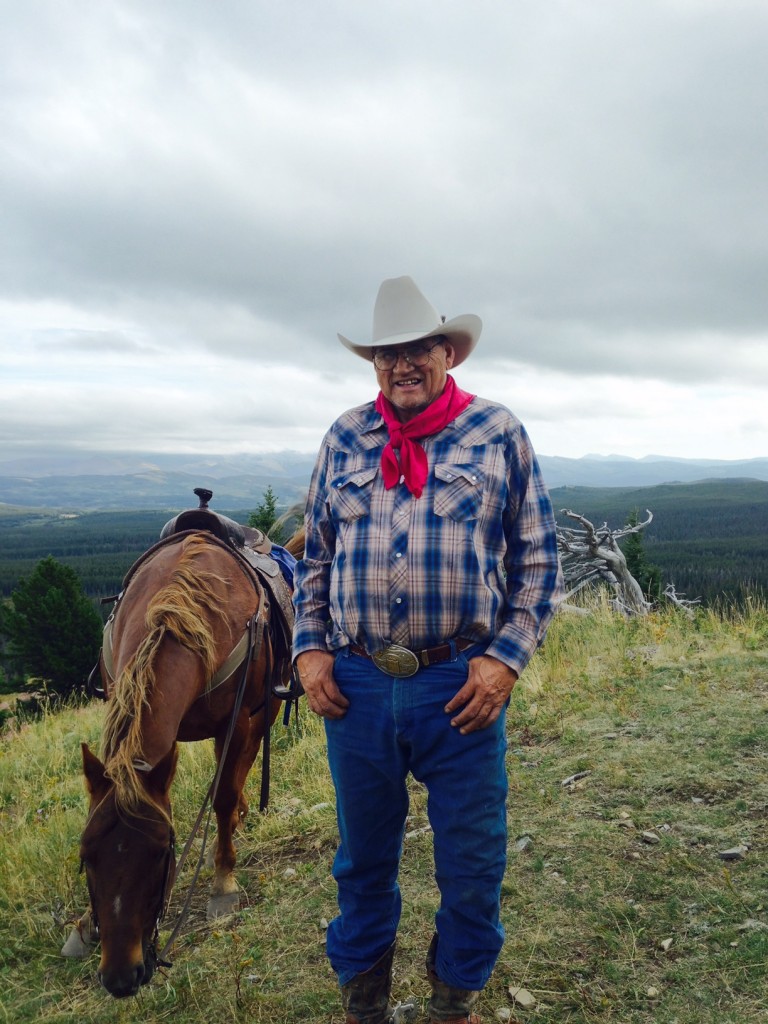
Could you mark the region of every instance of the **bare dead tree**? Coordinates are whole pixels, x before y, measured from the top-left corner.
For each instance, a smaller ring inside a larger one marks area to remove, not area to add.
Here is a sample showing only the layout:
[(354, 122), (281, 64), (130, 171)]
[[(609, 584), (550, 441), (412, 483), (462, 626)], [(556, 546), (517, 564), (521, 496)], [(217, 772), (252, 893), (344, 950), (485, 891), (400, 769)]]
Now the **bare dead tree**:
[(622, 537), (639, 532), (651, 523), (653, 516), (648, 509), (644, 521), (612, 531), (605, 522), (598, 528), (585, 517), (568, 509), (562, 509), (561, 513), (578, 523), (578, 527), (557, 527), (558, 546), (566, 584), (566, 599), (570, 598), (588, 585), (603, 582), (613, 590), (615, 606), (624, 613), (630, 615), (646, 615), (651, 607), (637, 581), (628, 569), (626, 559), (618, 543)]
[(679, 608), (690, 618), (694, 619), (694, 610), (700, 603), (701, 599), (686, 599), (684, 594), (678, 595), (674, 584), (669, 582), (663, 592), (663, 596), (674, 605)]

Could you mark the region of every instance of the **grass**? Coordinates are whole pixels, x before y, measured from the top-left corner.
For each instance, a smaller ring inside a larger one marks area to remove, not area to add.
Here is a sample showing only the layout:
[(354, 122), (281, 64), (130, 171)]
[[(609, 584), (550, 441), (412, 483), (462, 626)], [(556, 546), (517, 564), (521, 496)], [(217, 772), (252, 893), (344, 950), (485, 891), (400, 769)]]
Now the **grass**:
[[(618, 619), (603, 605), (586, 618), (561, 614), (512, 698), (509, 716), (509, 868), (502, 898), (507, 941), (480, 1008), (486, 1022), (505, 1006), (521, 1021), (583, 1024), (751, 1024), (768, 1020), (768, 610), (756, 601), (744, 610), (699, 611), (692, 621), (674, 610), (637, 620)], [(58, 953), (72, 921), (88, 902), (76, 859), (85, 804), (79, 772), (79, 741), (97, 745), (103, 708), (92, 704), (23, 723), (0, 741), (0, 1022), (119, 1022), (342, 1022), (335, 982), (323, 955), (324, 926), (336, 907), (330, 869), (335, 847), (335, 818), (320, 724), (303, 711), (301, 735), (276, 729), (269, 812), (251, 812), (238, 847), (244, 907), (236, 917), (216, 927), (204, 922), (205, 880), (196, 896), (188, 928), (174, 948), (174, 965), (131, 1000), (117, 1003), (97, 987), (95, 954), (85, 961), (66, 960)], [(404, 904), (396, 966), (396, 996), (425, 1002), (424, 958), (436, 900), (423, 789), (415, 784), (401, 875)], [(210, 744), (184, 746), (173, 797), (178, 835), (184, 839), (212, 772)], [(508, 986), (525, 986), (538, 1000), (532, 1011), (512, 1007)], [(726, 863), (718, 853), (740, 844), (750, 847), (744, 859)], [(177, 885), (171, 917), (185, 894), (187, 871)], [(249, 790), (257, 804), (259, 774), (255, 769)], [(515, 844), (525, 834), (532, 842), (522, 851)], [(566, 787), (563, 779), (587, 773)]]

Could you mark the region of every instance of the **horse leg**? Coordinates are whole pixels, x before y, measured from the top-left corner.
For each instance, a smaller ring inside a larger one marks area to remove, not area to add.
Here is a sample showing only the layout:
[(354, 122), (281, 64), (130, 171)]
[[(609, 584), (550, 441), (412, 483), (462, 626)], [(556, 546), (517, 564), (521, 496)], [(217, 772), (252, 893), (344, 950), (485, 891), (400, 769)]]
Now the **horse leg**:
[[(212, 895), (206, 912), (209, 919), (232, 913), (239, 908), (238, 886), (234, 873), (236, 854), (233, 838), (234, 833), (249, 808), (244, 793), (245, 782), (258, 752), (263, 734), (263, 728), (259, 720), (261, 716), (251, 719), (246, 715), (242, 715), (233, 734), (222, 772), (214, 806), (217, 822), (217, 839), (214, 860), (214, 876), (212, 884)], [(215, 744), (217, 764), (221, 755), (222, 740), (217, 738)]]

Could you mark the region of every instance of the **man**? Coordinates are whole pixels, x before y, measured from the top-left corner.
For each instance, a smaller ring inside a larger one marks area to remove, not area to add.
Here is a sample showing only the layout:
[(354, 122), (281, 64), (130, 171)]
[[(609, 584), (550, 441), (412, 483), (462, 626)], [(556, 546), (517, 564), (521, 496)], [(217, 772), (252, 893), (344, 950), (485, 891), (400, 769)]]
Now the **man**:
[(408, 806), (406, 779), (409, 772), (426, 786), (440, 904), (427, 957), (430, 1021), (479, 1024), (473, 1009), (501, 951), (500, 893), (506, 860), (505, 708), (516, 680), (541, 641), (562, 593), (551, 504), (524, 427), (505, 407), (461, 391), (447, 371), (463, 362), (477, 344), (482, 321), (472, 314), (445, 321), (408, 276), (384, 281), (375, 303), (372, 342), (356, 344), (339, 334), (342, 344), (374, 365), (380, 392), (377, 400), (344, 413), (331, 427), (322, 444), (311, 483), (306, 514), (306, 549), (296, 571), (294, 656), (310, 709), (325, 719), (329, 762), (336, 792), (340, 843), (334, 864), (340, 914), (329, 925), (326, 950), (340, 983), (347, 1024), (387, 1024), (394, 1010), (389, 1001), (395, 937), (401, 910), (397, 876)]

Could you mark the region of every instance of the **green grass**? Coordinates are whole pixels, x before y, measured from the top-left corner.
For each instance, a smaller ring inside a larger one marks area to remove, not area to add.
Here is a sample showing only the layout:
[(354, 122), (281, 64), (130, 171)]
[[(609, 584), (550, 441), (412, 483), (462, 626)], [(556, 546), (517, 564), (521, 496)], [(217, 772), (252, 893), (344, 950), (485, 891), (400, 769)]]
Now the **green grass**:
[[(507, 938), (496, 972), (481, 1000), (481, 1015), (490, 1023), (505, 1005), (521, 1020), (581, 1024), (756, 1024), (768, 1018), (768, 611), (756, 601), (744, 610), (699, 611), (693, 621), (674, 611), (627, 622), (599, 605), (588, 618), (561, 614), (514, 694), (509, 713), (509, 868), (502, 895)], [(324, 924), (335, 912), (330, 869), (335, 847), (333, 793), (325, 764), (322, 728), (304, 711), (301, 735), (275, 730), (270, 811), (251, 813), (239, 843), (239, 876), (245, 905), (237, 917), (215, 927), (205, 923), (206, 880), (204, 876), (185, 933), (174, 947), (174, 966), (129, 1001), (115, 1002), (97, 987), (95, 954), (85, 961), (68, 961), (58, 954), (72, 920), (88, 902), (76, 858), (85, 805), (79, 771), (79, 741), (97, 744), (103, 707), (89, 705), (21, 724), (0, 739), (0, 1021), (99, 1022), (332, 1022), (341, 1023), (336, 985), (323, 953)], [(401, 875), (404, 904), (396, 966), (396, 996), (426, 1001), (423, 965), (436, 899), (423, 788), (415, 784)], [(211, 745), (184, 746), (174, 793), (177, 833), (185, 838), (211, 774)], [(526, 987), (538, 1000), (533, 1011), (513, 1009), (507, 990), (510, 985)], [(717, 854), (740, 843), (750, 847), (745, 859), (727, 864)], [(185, 895), (187, 870), (175, 891), (171, 917)], [(258, 803), (259, 771), (250, 782), (251, 803)], [(589, 773), (569, 787), (561, 782), (578, 771)], [(531, 847), (519, 853), (514, 842), (526, 834)], [(643, 830), (659, 837), (653, 846), (642, 839)]]

